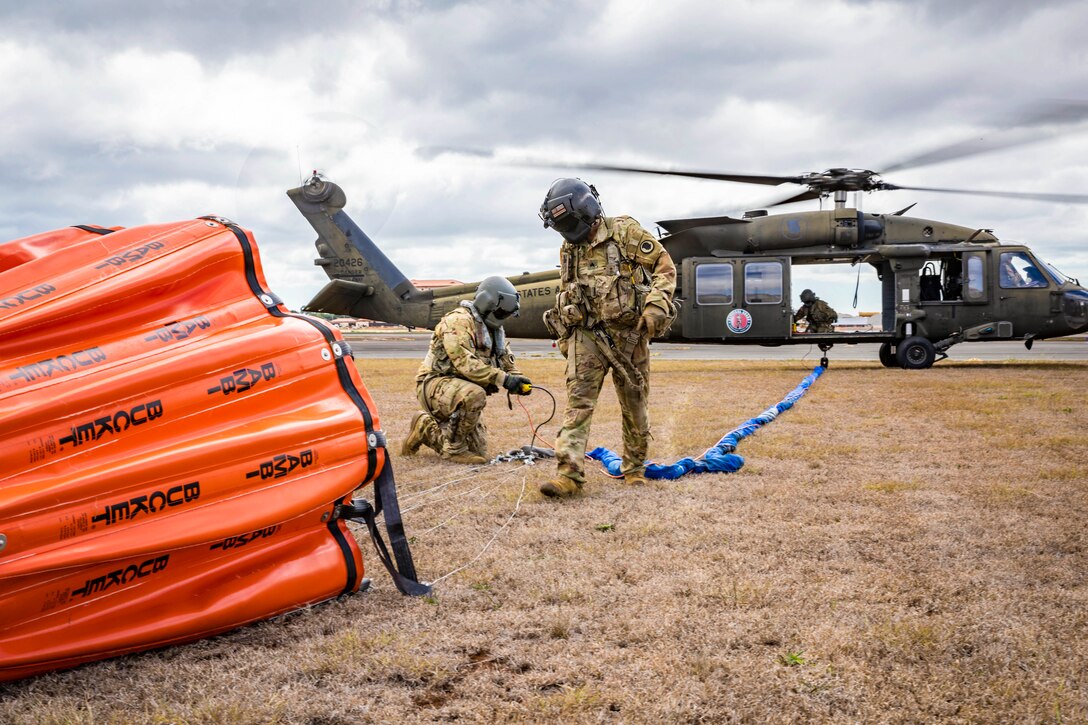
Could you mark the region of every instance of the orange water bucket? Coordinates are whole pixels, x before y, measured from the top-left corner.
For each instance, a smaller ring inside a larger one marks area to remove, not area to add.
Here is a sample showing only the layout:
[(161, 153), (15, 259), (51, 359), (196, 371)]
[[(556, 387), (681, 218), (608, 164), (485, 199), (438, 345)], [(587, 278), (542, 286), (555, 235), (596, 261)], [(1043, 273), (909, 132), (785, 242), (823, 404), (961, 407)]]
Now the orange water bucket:
[[(203, 637), (356, 590), (362, 582), (363, 562), (345, 518), (366, 520), (374, 536), (373, 512), (384, 504), (400, 572), (383, 556), (401, 591), (419, 593), (396, 507), (395, 490), (376, 411), (339, 333), (315, 319), (291, 314), (267, 288), (253, 236), (223, 219), (207, 218), (127, 229), (72, 227), (0, 245), (0, 681), (18, 678), (101, 658)], [(350, 498), (357, 488), (378, 478), (375, 508)]]

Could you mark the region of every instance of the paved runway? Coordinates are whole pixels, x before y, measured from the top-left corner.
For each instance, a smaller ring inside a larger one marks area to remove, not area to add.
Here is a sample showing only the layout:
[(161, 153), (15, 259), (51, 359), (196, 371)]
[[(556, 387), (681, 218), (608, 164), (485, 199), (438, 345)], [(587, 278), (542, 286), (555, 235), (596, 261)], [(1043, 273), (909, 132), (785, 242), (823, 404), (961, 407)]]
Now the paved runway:
[[(1088, 362), (1088, 339), (1081, 337), (1050, 341), (1037, 341), (1030, 351), (1020, 342), (992, 342), (964, 343), (953, 347), (949, 352), (949, 360), (1004, 361), (1008, 360)], [(650, 346), (653, 358), (673, 360), (782, 360), (809, 359), (816, 361), (822, 356), (816, 345), (785, 345), (777, 347), (766, 347), (755, 345), (699, 345), (680, 343), (655, 343)], [(346, 336), (357, 355), (362, 357), (423, 359), (431, 336), (429, 331), (384, 331), (360, 333), (347, 332)], [(517, 356), (529, 358), (561, 356), (550, 340), (512, 339), (509, 343)], [(837, 344), (829, 353), (830, 360), (877, 360), (878, 344)]]

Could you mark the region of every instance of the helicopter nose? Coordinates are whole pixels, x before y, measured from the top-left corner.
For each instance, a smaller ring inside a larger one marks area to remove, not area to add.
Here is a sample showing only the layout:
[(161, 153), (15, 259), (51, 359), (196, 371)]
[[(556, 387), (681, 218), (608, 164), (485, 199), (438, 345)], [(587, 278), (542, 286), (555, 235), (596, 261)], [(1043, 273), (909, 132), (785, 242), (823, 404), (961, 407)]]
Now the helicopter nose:
[(1080, 289), (1075, 289), (1064, 292), (1062, 305), (1066, 323), (1074, 333), (1088, 331), (1088, 290)]

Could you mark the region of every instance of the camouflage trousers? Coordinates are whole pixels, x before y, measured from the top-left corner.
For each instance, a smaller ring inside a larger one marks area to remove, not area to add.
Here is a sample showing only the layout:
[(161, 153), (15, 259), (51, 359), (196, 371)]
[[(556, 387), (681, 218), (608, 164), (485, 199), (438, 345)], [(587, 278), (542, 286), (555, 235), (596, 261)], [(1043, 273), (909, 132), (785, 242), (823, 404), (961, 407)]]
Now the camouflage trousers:
[[(575, 328), (569, 338), (559, 343), (567, 361), (566, 372), (567, 400), (563, 424), (555, 443), (558, 473), (580, 485), (585, 484), (584, 461), (593, 412), (606, 376), (610, 371), (622, 413), (623, 473), (641, 473), (644, 468), (650, 437), (648, 410), (649, 378), (649, 361), (648, 340), (644, 335), (626, 359), (621, 350), (605, 352), (607, 344), (585, 328)], [(623, 364), (629, 364), (640, 372), (645, 383), (644, 388), (628, 381), (609, 359), (609, 354)]]
[(487, 394), (483, 387), (462, 378), (450, 377), (438, 377), (429, 379), (417, 385), (417, 397), (423, 409), (433, 417), (435, 424), (426, 426), (423, 443), (444, 457), (470, 452), (487, 458), (487, 432), (482, 420), (482, 413), (486, 405)]

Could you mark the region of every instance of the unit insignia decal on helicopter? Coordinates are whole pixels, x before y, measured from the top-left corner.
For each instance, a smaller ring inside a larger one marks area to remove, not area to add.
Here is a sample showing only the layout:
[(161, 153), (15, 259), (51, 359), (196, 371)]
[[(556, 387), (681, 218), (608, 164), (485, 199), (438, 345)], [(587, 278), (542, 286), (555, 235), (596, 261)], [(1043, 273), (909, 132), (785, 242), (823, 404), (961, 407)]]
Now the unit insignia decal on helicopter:
[(747, 332), (751, 329), (753, 321), (752, 315), (746, 309), (736, 309), (730, 312), (726, 320), (726, 324), (729, 330), (736, 334), (742, 334)]

